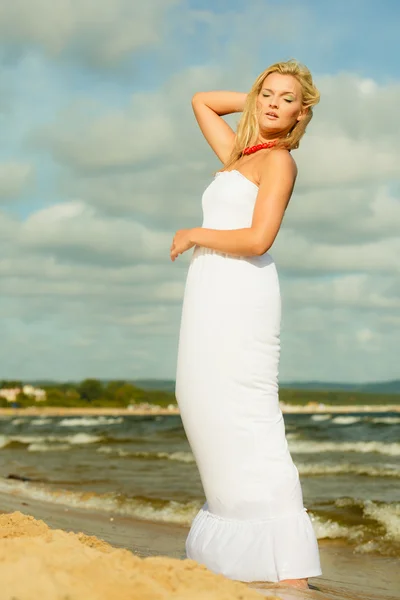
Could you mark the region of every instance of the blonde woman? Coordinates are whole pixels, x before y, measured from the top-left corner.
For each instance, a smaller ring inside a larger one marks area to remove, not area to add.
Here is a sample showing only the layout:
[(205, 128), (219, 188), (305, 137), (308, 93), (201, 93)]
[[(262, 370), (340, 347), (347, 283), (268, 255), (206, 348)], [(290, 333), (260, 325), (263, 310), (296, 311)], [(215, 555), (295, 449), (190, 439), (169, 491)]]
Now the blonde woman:
[[(288, 449), (278, 395), (281, 301), (277, 270), (269, 251), (278, 233), (295, 184), (298, 169), (290, 151), (298, 147), (312, 116), (312, 108), (320, 99), (308, 68), (293, 60), (273, 64), (257, 78), (248, 94), (224, 91), (199, 92), (194, 95), (192, 103), (197, 122), (205, 138), (223, 165), (202, 196), (203, 227), (176, 231), (170, 251), (171, 261), (195, 245), (188, 271), (183, 302), (176, 373), (176, 396), (186, 434), (196, 460), (207, 501), (194, 519), (186, 543), (187, 556), (232, 579), (248, 582), (276, 582), (308, 589), (308, 578), (322, 575), (317, 541), (310, 518), (304, 505), (299, 474)], [(243, 112), (236, 133), (220, 116), (234, 112)]]

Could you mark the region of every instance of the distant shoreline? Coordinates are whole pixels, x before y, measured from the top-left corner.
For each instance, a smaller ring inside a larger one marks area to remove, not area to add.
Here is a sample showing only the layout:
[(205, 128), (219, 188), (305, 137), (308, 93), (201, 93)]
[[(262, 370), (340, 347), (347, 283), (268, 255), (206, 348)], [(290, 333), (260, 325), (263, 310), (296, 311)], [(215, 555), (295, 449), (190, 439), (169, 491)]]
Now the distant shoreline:
[[(159, 407), (147, 409), (140, 408), (134, 409), (106, 407), (96, 407), (92, 408), (76, 407), (29, 407), (25, 408), (0, 408), (0, 416), (78, 416), (105, 416), (109, 415), (120, 416), (128, 415), (141, 416), (146, 416), (179, 415), (179, 409), (175, 408), (171, 410)], [(319, 406), (281, 405), (282, 413), (287, 414), (311, 414), (365, 412), (400, 412), (400, 405), (391, 405), (329, 405)]]

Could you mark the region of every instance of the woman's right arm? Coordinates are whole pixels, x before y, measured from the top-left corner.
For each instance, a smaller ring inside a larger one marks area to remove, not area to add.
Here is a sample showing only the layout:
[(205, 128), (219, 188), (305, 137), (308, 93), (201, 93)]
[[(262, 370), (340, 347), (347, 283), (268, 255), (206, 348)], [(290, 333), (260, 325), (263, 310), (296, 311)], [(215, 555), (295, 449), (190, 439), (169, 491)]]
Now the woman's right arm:
[(247, 93), (227, 91), (211, 91), (207, 92), (199, 92), (194, 95), (192, 99), (192, 105), (196, 119), (205, 138), (222, 163), (226, 163), (234, 147), (235, 133), (222, 117), (222, 115), (243, 111), (245, 103), (247, 97)]

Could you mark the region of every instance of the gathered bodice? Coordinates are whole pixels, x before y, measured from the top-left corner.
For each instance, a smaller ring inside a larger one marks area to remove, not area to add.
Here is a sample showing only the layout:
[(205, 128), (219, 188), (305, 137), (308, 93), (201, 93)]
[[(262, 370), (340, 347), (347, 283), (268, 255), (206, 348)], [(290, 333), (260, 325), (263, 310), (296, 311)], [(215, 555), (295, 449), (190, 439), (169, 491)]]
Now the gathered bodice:
[(207, 228), (224, 230), (245, 228), (251, 226), (254, 206), (258, 191), (258, 186), (236, 170), (218, 172), (213, 180), (204, 192), (202, 198), (203, 220), (202, 227)]

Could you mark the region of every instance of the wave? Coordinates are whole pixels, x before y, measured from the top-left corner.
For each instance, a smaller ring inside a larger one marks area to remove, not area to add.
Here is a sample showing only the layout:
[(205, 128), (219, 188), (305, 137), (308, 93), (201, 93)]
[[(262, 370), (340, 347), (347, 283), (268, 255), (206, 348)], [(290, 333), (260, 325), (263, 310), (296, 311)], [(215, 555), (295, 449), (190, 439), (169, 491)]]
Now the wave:
[[(357, 553), (378, 553), (383, 555), (398, 556), (400, 552), (400, 503), (388, 503), (344, 497), (337, 499), (328, 507), (329, 517), (325, 515), (318, 509), (307, 508), (317, 539), (341, 539), (352, 545)], [(183, 502), (141, 497), (129, 497), (114, 493), (99, 494), (86, 491), (79, 492), (58, 488), (54, 490), (43, 484), (4, 479), (0, 478), (0, 491), (44, 502), (87, 510), (92, 510), (140, 519), (190, 526), (194, 518), (202, 505), (202, 499)]]
[(63, 418), (58, 424), (59, 426), (68, 427), (81, 427), (103, 425), (109, 425), (118, 424), (123, 422), (123, 417), (111, 417), (99, 416), (97, 417), (89, 417)]
[(0, 436), (0, 448), (4, 448), (9, 445), (15, 443), (28, 446), (28, 450), (32, 451), (32, 445), (41, 444), (54, 443), (55, 450), (57, 444), (69, 444), (70, 446), (92, 444), (99, 443), (104, 439), (102, 436), (85, 433), (76, 433), (70, 435), (62, 436), (46, 435), (42, 436), (34, 435), (10, 435), (12, 436), (4, 435)]
[(0, 435), (0, 449), (6, 447), (8, 445), (9, 441), (9, 437), (4, 435)]
[(298, 441), (289, 442), (289, 448), (292, 453), (307, 453), (340, 452), (376, 453), (392, 456), (400, 456), (400, 443), (395, 442), (391, 443), (387, 443), (375, 441), (365, 442), (366, 441), (344, 442), (314, 441), (301, 440), (296, 440)]
[(400, 468), (396, 465), (374, 466), (366, 464), (360, 464), (342, 463), (334, 465), (314, 464), (307, 464), (297, 463), (296, 465), (301, 476), (309, 476), (320, 476), (343, 474), (351, 474), (363, 476), (380, 477), (387, 477), (400, 478)]
[(356, 542), (361, 540), (363, 535), (361, 526), (348, 526), (340, 523), (332, 519), (326, 518), (313, 514), (308, 510), (317, 539), (336, 539), (338, 538), (343, 539), (349, 542)]
[(352, 541), (357, 541), (355, 551), (361, 553), (366, 553), (377, 552), (388, 555), (397, 556), (400, 554), (400, 503), (396, 502), (389, 503), (370, 500), (364, 500), (346, 497), (344, 498), (338, 498), (335, 502), (335, 506), (343, 511), (344, 509), (354, 514), (358, 511), (361, 515), (361, 524), (357, 526), (348, 528), (347, 537)]
[(30, 423), (30, 425), (36, 426), (40, 426), (48, 424), (52, 422), (52, 419), (48, 418), (39, 418), (32, 420)]
[(367, 424), (371, 423), (393, 425), (400, 423), (400, 417), (394, 416), (384, 416), (374, 417), (363, 415), (356, 416), (350, 415), (339, 415), (332, 418), (332, 414), (315, 414), (310, 416), (312, 421), (321, 422), (330, 420), (332, 423), (342, 425), (353, 424), (359, 422)]
[(36, 500), (82, 509), (95, 510), (144, 520), (166, 522), (189, 526), (203, 503), (194, 501), (186, 502), (170, 501), (158, 499), (142, 498), (130, 498), (114, 493), (98, 494), (86, 491), (80, 492), (58, 489), (53, 491), (45, 486), (25, 482), (4, 480), (0, 478), (0, 491), (20, 495)]
[(56, 444), (36, 443), (32, 443), (26, 448), (30, 452), (54, 452), (70, 450), (71, 446), (68, 444)]
[(388, 425), (396, 424), (400, 424), (400, 417), (375, 417), (377, 418), (372, 418), (370, 419), (372, 423), (383, 424), (390, 424)]
[(332, 419), (332, 423), (344, 425), (353, 424), (361, 421), (363, 417), (347, 416), (337, 416)]
[[(400, 478), (400, 468), (395, 465), (385, 465), (379, 466), (345, 463), (329, 465), (314, 463), (296, 463), (300, 475), (305, 476), (320, 476), (340, 474), (350, 474), (377, 477), (385, 477)], [(194, 455), (190, 452), (176, 451), (178, 452), (151, 452), (141, 451), (131, 452), (118, 448), (114, 448), (110, 446), (102, 446), (97, 449), (97, 453), (112, 454), (124, 458), (131, 458), (149, 460), (169, 460), (187, 463), (195, 463)]]
[(195, 458), (191, 452), (178, 451), (174, 452), (151, 452), (141, 451), (131, 452), (116, 448), (113, 448), (109, 446), (102, 446), (96, 451), (100, 453), (113, 454), (123, 457), (151, 460), (172, 460), (180, 462), (189, 463), (195, 462)]

